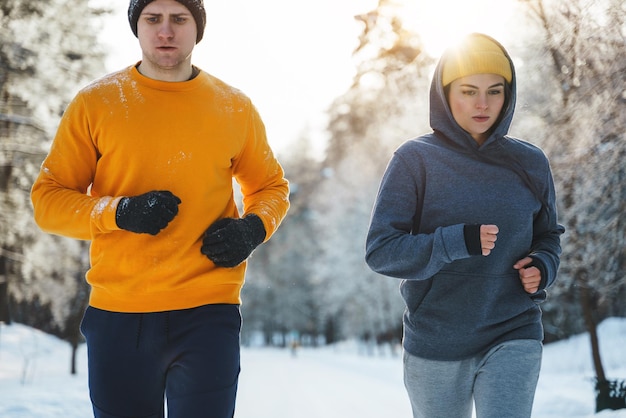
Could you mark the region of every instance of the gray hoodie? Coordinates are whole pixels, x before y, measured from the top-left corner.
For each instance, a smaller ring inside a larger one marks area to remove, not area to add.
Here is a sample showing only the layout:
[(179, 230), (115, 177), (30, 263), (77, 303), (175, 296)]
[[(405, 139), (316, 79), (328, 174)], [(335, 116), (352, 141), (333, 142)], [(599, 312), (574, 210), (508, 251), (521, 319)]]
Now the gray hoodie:
[[(402, 279), (401, 290), (405, 303), (403, 347), (412, 355), (435, 360), (459, 360), (485, 352), (498, 343), (513, 339), (543, 339), (540, 304), (545, 298), (545, 289), (554, 282), (559, 264), (560, 236), (565, 230), (557, 221), (554, 184), (548, 160), (539, 147), (507, 135), (514, 111), (516, 94), (516, 80), (512, 62), (513, 78), (502, 115), (489, 137), (481, 146), (455, 122), (447, 102), (441, 82), (442, 63), (447, 59), (444, 54), (435, 70), (430, 93), (430, 119), (433, 132), (405, 142), (393, 155), (384, 174), (373, 210), (366, 245), (366, 261), (372, 270), (385, 275)], [(480, 238), (469, 233), (470, 225), (494, 224), (500, 227), (496, 246), (489, 256), (473, 255), (471, 242)], [(525, 292), (513, 264), (529, 255), (542, 274), (541, 290), (532, 296)]]

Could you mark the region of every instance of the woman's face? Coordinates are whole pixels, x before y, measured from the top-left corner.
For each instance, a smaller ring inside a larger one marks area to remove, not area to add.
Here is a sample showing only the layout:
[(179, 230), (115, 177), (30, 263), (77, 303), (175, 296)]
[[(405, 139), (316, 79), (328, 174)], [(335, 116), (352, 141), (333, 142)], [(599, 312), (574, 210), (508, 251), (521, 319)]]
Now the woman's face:
[(451, 84), (448, 99), (452, 114), (457, 123), (474, 138), (476, 142), (480, 145), (487, 139), (489, 131), (493, 125), (497, 121), (505, 101), (505, 78), (495, 74), (475, 74), (454, 80)]

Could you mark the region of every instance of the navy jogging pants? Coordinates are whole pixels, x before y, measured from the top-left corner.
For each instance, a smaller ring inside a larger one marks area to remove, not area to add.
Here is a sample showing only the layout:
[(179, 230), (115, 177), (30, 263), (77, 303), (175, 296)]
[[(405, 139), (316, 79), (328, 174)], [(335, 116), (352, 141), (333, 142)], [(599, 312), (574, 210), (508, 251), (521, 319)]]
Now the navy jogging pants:
[(81, 326), (81, 331), (86, 339), (88, 352), (89, 388), (95, 418), (163, 418), (167, 407), (168, 418), (233, 418), (240, 365), (240, 340), (241, 318), (239, 305), (207, 305), (185, 310), (151, 313), (122, 313), (105, 311), (90, 307), (86, 310)]

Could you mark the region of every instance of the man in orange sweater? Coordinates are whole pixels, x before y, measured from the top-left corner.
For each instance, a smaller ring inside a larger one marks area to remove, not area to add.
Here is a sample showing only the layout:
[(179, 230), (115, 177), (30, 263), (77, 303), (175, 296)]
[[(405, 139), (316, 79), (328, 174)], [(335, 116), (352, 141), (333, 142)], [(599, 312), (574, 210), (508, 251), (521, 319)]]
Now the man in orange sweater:
[[(277, 230), (288, 209), (288, 182), (267, 141), (264, 126), (249, 97), (191, 64), (192, 51), (203, 35), (206, 17), (202, 0), (131, 0), (128, 15), (133, 33), (138, 37), (143, 57), (138, 64), (101, 78), (80, 91), (64, 113), (56, 137), (31, 192), (36, 221), (44, 231), (90, 241), (91, 266), (86, 276), (93, 292), (81, 326), (88, 348), (90, 393), (95, 417), (164, 417), (164, 400), (166, 396), (169, 418), (233, 417), (239, 370), (240, 295), (249, 254)], [(244, 214), (240, 215), (234, 199), (233, 178), (240, 184)]]

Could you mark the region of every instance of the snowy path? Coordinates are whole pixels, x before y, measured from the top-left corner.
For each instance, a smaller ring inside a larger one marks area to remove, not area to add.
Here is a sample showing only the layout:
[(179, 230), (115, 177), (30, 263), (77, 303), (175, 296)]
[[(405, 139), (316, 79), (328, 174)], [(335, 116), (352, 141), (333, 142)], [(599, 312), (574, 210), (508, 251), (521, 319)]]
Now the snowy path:
[(404, 391), (400, 359), (336, 355), (329, 351), (300, 350), (295, 358), (288, 351), (268, 350), (248, 350), (243, 353), (237, 416), (243, 418), (312, 417), (410, 417), (410, 407)]
[[(402, 382), (401, 358), (359, 355), (355, 346), (343, 345), (340, 352), (336, 348), (302, 349), (293, 357), (289, 350), (256, 348), (243, 350), (236, 418), (411, 418), (410, 408)], [(70, 376), (68, 372), (70, 349), (66, 343), (35, 330), (17, 324), (9, 327), (0, 324), (0, 418), (87, 418), (92, 415), (87, 389), (85, 346), (79, 350), (78, 376)], [(594, 414), (593, 376), (588, 336), (580, 335), (546, 346), (543, 366), (536, 397), (533, 418), (626, 418), (626, 409)], [(626, 319), (614, 319), (604, 322), (600, 328), (603, 362), (609, 378), (626, 378)]]

